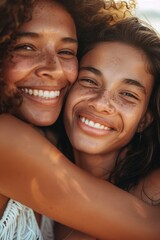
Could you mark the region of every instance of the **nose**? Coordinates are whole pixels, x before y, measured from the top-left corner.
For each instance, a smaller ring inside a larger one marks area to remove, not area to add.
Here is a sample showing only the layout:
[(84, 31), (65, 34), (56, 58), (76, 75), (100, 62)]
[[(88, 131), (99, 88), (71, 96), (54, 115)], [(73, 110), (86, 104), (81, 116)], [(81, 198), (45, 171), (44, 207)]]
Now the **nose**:
[(108, 91), (107, 90), (100, 93), (96, 93), (92, 98), (90, 98), (89, 102), (89, 106), (93, 108), (97, 111), (100, 112), (104, 112), (110, 114), (111, 114), (115, 113), (116, 109), (114, 103), (114, 95)]
[(64, 74), (62, 66), (59, 60), (56, 55), (57, 54), (45, 53), (47, 54), (43, 54), (39, 60), (38, 65), (35, 71), (36, 75), (41, 78), (47, 78), (52, 80), (53, 79), (61, 77)]

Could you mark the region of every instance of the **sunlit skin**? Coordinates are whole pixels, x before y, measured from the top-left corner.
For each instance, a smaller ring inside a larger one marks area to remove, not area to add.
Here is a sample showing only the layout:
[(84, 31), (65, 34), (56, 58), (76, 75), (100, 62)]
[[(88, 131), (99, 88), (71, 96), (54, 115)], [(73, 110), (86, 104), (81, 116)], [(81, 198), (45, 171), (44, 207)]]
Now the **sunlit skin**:
[[(94, 159), (92, 158), (88, 165), (77, 159), (77, 164), (94, 174), (89, 174), (65, 158), (48, 140), (27, 123), (11, 115), (1, 114), (0, 121), (0, 150), (1, 162), (0, 189), (2, 196), (0, 194), (0, 215), (2, 217), (7, 205), (8, 198), (14, 199), (51, 218), (66, 225), (71, 227), (68, 232), (64, 232), (64, 236), (60, 239), (76, 239), (80, 240), (79, 236), (76, 231), (72, 232), (72, 229), (77, 229), (81, 232), (85, 232), (99, 240), (105, 239), (142, 240), (159, 240), (160, 233), (159, 222), (159, 206), (150, 206), (127, 192), (120, 189), (107, 181), (102, 180), (93, 176), (94, 175), (102, 178), (101, 166), (103, 165), (101, 159), (98, 164), (97, 158), (102, 154), (97, 154)], [(51, 62), (53, 54), (50, 55), (50, 49), (47, 54), (41, 54), (41, 51), (34, 51), (25, 44), (22, 52), (17, 49), (11, 48), (12, 52), (8, 59), (5, 59), (5, 67), (10, 68), (16, 66), (18, 58), (18, 64), (20, 71), (25, 70), (21, 68), (19, 59), (23, 59), (24, 66), (30, 62), (36, 63), (36, 53), (43, 60)], [(28, 89), (23, 87), (20, 79), (20, 84), (19, 90), (23, 95), (25, 102), (29, 102), (31, 110), (34, 104), (36, 110), (36, 104), (41, 104), (41, 111), (43, 114), (42, 105), (39, 101), (48, 102), (43, 96), (36, 97), (38, 89), (29, 92), (31, 99), (27, 98)], [(160, 185), (159, 178), (160, 174), (158, 169), (155, 179), (155, 173), (152, 179), (144, 185), (153, 190), (151, 197), (156, 195), (156, 199), (160, 199), (158, 194)], [(98, 130), (94, 134), (92, 129), (85, 129), (81, 125), (81, 130), (89, 137), (90, 133), (94, 135), (95, 141), (101, 138), (102, 133), (99, 134), (100, 138), (98, 137)], [(123, 102), (112, 89), (110, 91), (106, 90), (107, 96), (103, 99), (108, 102), (107, 97), (113, 99), (119, 99), (123, 106)], [(33, 118), (29, 113), (30, 119), (24, 118), (22, 119), (28, 122), (33, 122), (33, 124), (41, 124), (42, 119)], [(14, 71), (12, 71), (13, 75), (5, 78), (8, 82), (11, 88), (14, 87), (14, 81), (12, 82), (14, 75)], [(28, 77), (23, 77), (26, 79), (25, 84), (38, 86), (37, 81), (32, 77), (34, 84), (28, 83)], [(22, 118), (24, 106), (16, 115)], [(100, 165), (99, 172), (95, 171), (94, 164)], [(144, 126), (139, 123), (138, 132), (142, 131)], [(44, 6), (37, 9), (36, 15), (40, 13)], [(46, 8), (49, 22), (50, 17), (49, 13), (50, 9)], [(29, 60), (29, 54), (23, 58), (24, 52), (32, 55)], [(142, 188), (139, 188), (139, 196), (142, 197)], [(55, 7), (51, 14), (57, 14), (57, 10)], [(24, 39), (17, 35), (17, 42)], [(127, 55), (128, 62), (130, 60), (130, 50)], [(48, 4), (48, 0), (42, 0), (43, 4)], [(38, 77), (42, 87), (44, 81)], [(65, 20), (66, 25), (66, 19), (58, 16), (59, 20)], [(19, 86), (19, 83), (15, 79), (15, 85)], [(94, 116), (96, 111), (92, 106)], [(39, 95), (44, 94), (40, 89)], [(99, 119), (103, 118), (99, 112)], [(151, 121), (151, 114), (147, 115)], [(87, 121), (82, 118), (85, 125)], [(87, 237), (81, 235), (83, 240)], [(101, 130), (106, 130), (103, 125)], [(59, 107), (56, 106), (56, 114)], [(8, 5), (7, 0), (3, 3)], [(13, 13), (12, 8), (8, 11)], [(89, 122), (90, 126), (95, 123)], [(152, 58), (157, 60), (157, 56)], [(101, 127), (99, 124), (95, 127)], [(71, 75), (67, 78), (70, 80)], [(81, 98), (78, 94), (76, 97)], [(57, 27), (57, 31), (61, 29)], [(27, 111), (31, 111), (28, 107)], [(36, 27), (35, 31), (39, 30)], [(31, 94), (34, 93), (34, 98)], [(45, 76), (47, 78), (48, 72)], [(88, 141), (93, 142), (92, 139)], [(18, 71), (16, 73), (18, 77)], [(51, 56), (51, 58), (46, 57)], [(140, 122), (145, 123), (145, 121)]]
[(3, 79), (9, 84), (10, 88), (16, 87), (22, 93), (23, 101), (21, 107), (16, 109), (16, 115), (26, 121), (35, 125), (40, 126), (50, 125), (55, 122), (60, 113), (64, 97), (69, 87), (75, 80), (77, 76), (77, 60), (76, 56), (77, 50), (77, 40), (75, 24), (72, 18), (66, 10), (60, 5), (53, 1), (47, 1), (38, 1), (34, 8), (31, 20), (22, 25), (17, 34), (16, 39), (13, 43), (10, 49), (9, 54), (4, 60), (4, 64)]
[[(1, 193), (19, 201), (28, 206), (66, 225), (72, 227), (68, 231), (64, 232), (63, 240), (68, 234), (72, 233), (68, 239), (79, 239), (80, 234), (75, 231), (72, 232), (72, 228), (91, 235), (95, 236), (99, 239), (120, 239), (159, 240), (160, 233), (159, 226), (159, 206), (155, 207), (144, 203), (137, 198), (107, 182), (96, 178), (90, 174), (88, 174), (80, 168), (65, 159), (63, 155), (45, 138), (27, 124), (10, 115), (2, 115), (0, 119), (1, 135), (0, 143), (1, 149), (1, 166), (0, 183)], [(88, 100), (82, 95), (76, 95), (76, 89), (80, 88), (85, 89), (85, 86), (76, 83), (75, 88), (72, 93), (73, 99), (73, 106), (71, 101), (70, 103), (72, 108), (68, 105), (68, 111), (70, 111), (69, 119), (74, 122), (71, 115), (75, 113), (74, 108), (74, 104), (80, 104), (81, 98), (86, 105), (86, 110), (88, 107)], [(99, 158), (100, 167), (96, 173), (93, 163), (98, 165), (96, 157), (103, 156), (98, 154), (92, 158), (88, 165), (88, 170), (84, 161), (84, 168), (96, 176), (102, 177), (101, 167), (102, 163), (101, 158)], [(156, 195), (156, 199), (159, 199), (159, 178), (160, 174), (158, 169), (156, 175), (148, 183), (155, 183), (152, 189), (153, 193), (151, 197)], [(1, 217), (6, 206), (3, 197), (0, 202), (2, 207), (1, 212)], [(88, 71), (84, 74), (92, 79), (97, 77), (92, 72)], [(94, 116), (99, 111), (92, 106)], [(94, 144), (99, 139), (94, 132)], [(86, 132), (84, 137), (89, 137), (89, 130), (85, 130)], [(83, 66), (92, 64), (93, 59), (88, 62)], [(83, 162), (77, 160), (78, 164), (83, 167)], [(139, 196), (141, 199), (142, 187), (139, 192)], [(149, 77), (143, 69), (142, 72), (148, 78)], [(116, 98), (116, 94), (112, 94), (110, 89), (110, 94)], [(148, 96), (149, 94), (147, 86), (145, 85)], [(97, 62), (94, 67), (99, 67)], [(86, 93), (82, 89), (81, 94)], [(17, 145), (19, 151), (15, 151)], [(100, 119), (103, 114), (99, 113)], [(144, 130), (139, 127), (138, 131)], [(121, 54), (121, 49), (117, 49)], [(85, 235), (81, 235), (83, 240)], [(105, 80), (101, 81), (104, 85)], [(90, 93), (91, 90), (85, 90)], [(126, 51), (129, 55), (131, 52)], [(84, 104), (82, 109), (85, 109)], [(142, 82), (146, 80), (141, 79)], [(75, 123), (76, 128), (79, 129)]]
[[(128, 45), (118, 42), (98, 43), (95, 48), (87, 53), (83, 58), (80, 65), (80, 72), (77, 81), (70, 92), (65, 108), (64, 121), (68, 136), (74, 148), (76, 160), (77, 164), (89, 171), (102, 178), (106, 178), (106, 173), (112, 169), (118, 152), (124, 146), (128, 143), (136, 132), (143, 131), (149, 125), (152, 120), (151, 112), (147, 110), (147, 108), (154, 82), (153, 77), (149, 72), (147, 66), (147, 59), (143, 52)], [(130, 56), (130, 60), (128, 62), (128, 56)]]

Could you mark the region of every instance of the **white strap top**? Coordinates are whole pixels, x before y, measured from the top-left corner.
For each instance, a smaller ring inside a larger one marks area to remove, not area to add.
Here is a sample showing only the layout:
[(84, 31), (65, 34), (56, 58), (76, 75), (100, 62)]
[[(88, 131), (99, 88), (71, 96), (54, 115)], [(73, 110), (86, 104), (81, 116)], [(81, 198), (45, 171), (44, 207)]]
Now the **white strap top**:
[(39, 227), (36, 220), (33, 210), (11, 199), (10, 199), (8, 203), (5, 211), (1, 220), (0, 221), (0, 240), (50, 240), (54, 240), (52, 220), (49, 219), (43, 216), (42, 218), (41, 229)]

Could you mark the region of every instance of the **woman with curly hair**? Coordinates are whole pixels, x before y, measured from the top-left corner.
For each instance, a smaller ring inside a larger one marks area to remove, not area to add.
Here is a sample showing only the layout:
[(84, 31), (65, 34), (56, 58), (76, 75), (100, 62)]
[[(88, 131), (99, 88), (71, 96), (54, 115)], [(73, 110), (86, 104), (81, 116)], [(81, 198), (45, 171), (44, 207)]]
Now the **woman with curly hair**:
[[(18, 2), (16, 4), (10, 1), (6, 2), (7, 5), (1, 5), (3, 19), (6, 19), (6, 24), (2, 23), (3, 28), (1, 30), (2, 40), (1, 49), (1, 77), (4, 82), (1, 88), (3, 95), (1, 93), (1, 112), (9, 111), (15, 116), (34, 126), (47, 126), (52, 124), (57, 120), (63, 104), (65, 96), (72, 83), (76, 80), (78, 68), (78, 64), (76, 55), (78, 46), (77, 33), (75, 24), (71, 14), (72, 10), (68, 1), (66, 5), (63, 1), (40, 0), (36, 1)], [(3, 215), (3, 207), (1, 211), (2, 218), (0, 223), (1, 227), (0, 239), (16, 239), (20, 238), (27, 239), (39, 239), (53, 237), (52, 231), (53, 227), (49, 220), (36, 214), (30, 209), (11, 199), (9, 200), (2, 197), (1, 202), (6, 208)], [(79, 6), (81, 10), (85, 7), (81, 2), (77, 7)], [(86, 22), (86, 29), (89, 29), (89, 24)], [(14, 11), (9, 15), (12, 6)], [(41, 221), (41, 232), (38, 225)], [(99, 2), (98, 2), (96, 9), (100, 8)], [(90, 13), (92, 17), (93, 12), (91, 7)], [(83, 27), (78, 29), (83, 33)], [(80, 26), (84, 25), (81, 19)], [(5, 99), (5, 93), (8, 99)], [(46, 132), (41, 129), (40, 132)], [(15, 30), (12, 35), (13, 28)], [(37, 218), (36, 222), (35, 214)]]
[[(88, 33), (92, 32), (92, 25), (96, 29), (104, 25), (107, 21), (113, 23), (115, 16), (109, 14), (110, 9), (115, 8), (112, 0), (109, 7), (108, 2), (97, 1), (46, 1), (25, 1), (4, 1), (0, 8), (6, 23), (1, 25), (1, 48), (2, 70), (1, 78), (5, 80), (1, 90), (1, 112), (10, 112), (10, 115), (1, 114), (0, 121), (1, 132), (0, 145), (1, 165), (0, 184), (1, 194), (0, 198), (2, 218), (0, 228), (1, 239), (42, 239), (52, 239), (52, 222), (44, 217), (37, 216), (37, 222), (41, 223), (42, 235), (32, 210), (19, 203), (8, 198), (17, 200), (39, 212), (78, 230), (103, 239), (112, 238), (114, 230), (106, 233), (106, 226), (117, 226), (117, 239), (120, 233), (123, 239), (131, 238), (132, 234), (136, 231), (139, 239), (148, 239), (145, 237), (156, 236), (159, 232), (159, 227), (157, 228), (158, 213), (157, 208), (151, 207), (109, 183), (97, 179), (79, 168), (69, 161), (43, 136), (28, 125), (45, 126), (52, 124), (58, 117), (65, 93), (59, 105), (54, 106), (51, 114), (49, 109), (59, 96), (59, 87), (67, 90), (70, 84), (75, 80), (77, 72), (75, 56), (77, 45), (74, 23), (68, 11), (74, 19), (78, 30), (77, 34), (80, 42), (80, 48), (90, 40)], [(51, 23), (55, 23), (57, 31), (46, 33)], [(70, 35), (63, 38), (68, 41), (61, 41), (58, 34), (64, 32)], [(45, 128), (39, 130), (49, 138), (51, 131)], [(54, 76), (55, 89), (47, 89), (52, 86), (51, 81)], [(34, 81), (33, 68), (37, 77), (41, 82)], [(92, 201), (95, 194), (101, 196), (96, 201)], [(121, 224), (120, 217), (125, 218), (125, 223)], [(48, 86), (43, 89), (44, 79)], [(58, 73), (53, 68), (57, 63)], [(60, 16), (59, 20), (55, 19), (56, 13)], [(82, 6), (86, 6), (86, 11), (82, 11)], [(61, 47), (63, 42), (68, 46)], [(96, 21), (101, 19), (102, 25)], [(68, 23), (70, 27), (63, 29)], [(56, 58), (53, 52), (56, 48)], [(38, 104), (44, 104), (42, 109)], [(96, 214), (96, 219), (91, 216)], [(42, 30), (37, 34), (32, 34)], [(129, 226), (129, 221), (133, 223)], [(34, 108), (37, 103), (38, 107)]]

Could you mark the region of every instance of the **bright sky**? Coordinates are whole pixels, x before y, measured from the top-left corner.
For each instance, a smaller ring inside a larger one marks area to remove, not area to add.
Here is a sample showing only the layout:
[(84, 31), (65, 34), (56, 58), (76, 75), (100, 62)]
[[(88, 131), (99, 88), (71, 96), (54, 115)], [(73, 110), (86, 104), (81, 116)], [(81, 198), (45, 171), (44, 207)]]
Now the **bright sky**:
[(160, 0), (137, 0), (137, 14), (141, 16), (146, 20), (154, 27), (160, 32)]
[(137, 6), (143, 9), (148, 10), (154, 10), (158, 11), (158, 9), (160, 13), (160, 1), (158, 0), (137, 0)]

